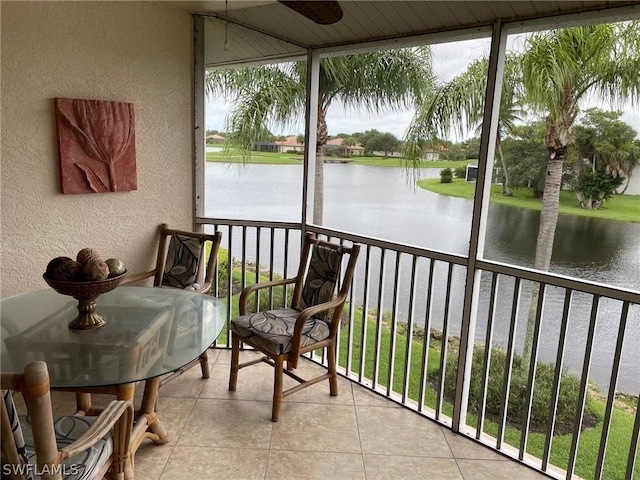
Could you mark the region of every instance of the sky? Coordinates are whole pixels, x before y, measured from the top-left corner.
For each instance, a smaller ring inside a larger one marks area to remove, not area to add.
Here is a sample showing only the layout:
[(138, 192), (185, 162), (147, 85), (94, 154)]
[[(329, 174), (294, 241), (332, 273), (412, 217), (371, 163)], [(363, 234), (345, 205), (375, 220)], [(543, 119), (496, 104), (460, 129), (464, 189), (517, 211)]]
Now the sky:
[[(345, 111), (340, 105), (332, 105), (327, 113), (327, 123), (329, 134), (334, 136), (340, 133), (352, 133), (375, 129), (381, 132), (392, 132), (398, 139), (402, 138), (413, 116), (413, 111), (406, 110), (394, 111), (389, 110), (371, 114), (364, 112)], [(490, 46), (490, 38), (435, 45), (432, 46), (433, 64), (436, 75), (443, 82), (449, 81), (464, 70), (474, 60), (488, 54)], [(627, 123), (640, 135), (640, 106), (614, 107), (596, 98), (592, 98), (581, 104), (582, 110), (593, 106), (605, 110), (624, 110), (621, 120)], [(206, 129), (223, 131), (225, 118), (230, 106), (222, 99), (207, 98), (206, 107)], [(283, 128), (273, 127), (269, 129), (276, 135), (296, 135), (304, 132), (304, 123), (300, 121), (292, 125)], [(453, 133), (449, 140), (458, 141), (475, 136), (472, 130), (462, 137)], [(522, 42), (522, 37), (513, 37), (508, 39), (508, 48)]]

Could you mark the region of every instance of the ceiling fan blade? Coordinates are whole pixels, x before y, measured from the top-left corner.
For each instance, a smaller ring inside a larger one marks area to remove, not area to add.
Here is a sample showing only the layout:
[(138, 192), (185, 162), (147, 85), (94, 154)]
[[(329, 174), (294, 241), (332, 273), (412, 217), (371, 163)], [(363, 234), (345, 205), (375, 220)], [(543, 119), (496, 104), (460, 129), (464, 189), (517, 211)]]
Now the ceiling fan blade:
[(337, 22), (343, 17), (343, 11), (338, 1), (299, 1), (277, 0), (282, 4), (315, 22), (322, 25), (329, 25)]

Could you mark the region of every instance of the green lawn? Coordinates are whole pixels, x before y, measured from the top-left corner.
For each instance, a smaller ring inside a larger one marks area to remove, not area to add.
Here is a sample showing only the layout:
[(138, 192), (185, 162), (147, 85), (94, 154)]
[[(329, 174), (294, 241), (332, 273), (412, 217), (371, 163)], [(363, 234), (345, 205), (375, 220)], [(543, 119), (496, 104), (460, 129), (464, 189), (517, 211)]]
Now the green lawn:
[[(571, 191), (561, 191), (559, 213), (562, 214), (601, 218), (623, 221), (640, 223), (640, 195), (615, 195), (609, 200), (600, 209), (594, 210), (583, 209), (578, 205), (575, 193)], [(468, 199), (473, 199), (475, 191), (475, 183), (466, 182), (462, 179), (453, 179), (453, 183), (440, 183), (440, 178), (421, 179), (417, 183), (419, 187), (439, 194)], [(501, 185), (492, 185), (490, 203), (537, 210), (541, 210), (541, 199), (536, 199), (532, 197), (531, 189), (517, 188), (513, 190), (513, 197), (503, 196)]]
[[(303, 158), (303, 153), (290, 154), (292, 153), (251, 152), (251, 159), (247, 162), (238, 150), (232, 150), (228, 153), (222, 152), (206, 152), (206, 160), (210, 162), (227, 163), (244, 163), (269, 164), (302, 164)], [(345, 162), (372, 166), (395, 167), (405, 168), (404, 159), (394, 158), (385, 158), (374, 156), (355, 156), (351, 158), (342, 158), (326, 156), (325, 160), (331, 162)], [(427, 168), (452, 168), (472, 162), (472, 160), (466, 161), (422, 161), (419, 166)]]
[(206, 152), (206, 159), (208, 162), (229, 163), (245, 163), (268, 164), (302, 164), (303, 158), (302, 153), (298, 154), (294, 154), (263, 152), (251, 152), (251, 158), (250, 162), (246, 162), (246, 161), (238, 150), (233, 150), (228, 153), (222, 152)]

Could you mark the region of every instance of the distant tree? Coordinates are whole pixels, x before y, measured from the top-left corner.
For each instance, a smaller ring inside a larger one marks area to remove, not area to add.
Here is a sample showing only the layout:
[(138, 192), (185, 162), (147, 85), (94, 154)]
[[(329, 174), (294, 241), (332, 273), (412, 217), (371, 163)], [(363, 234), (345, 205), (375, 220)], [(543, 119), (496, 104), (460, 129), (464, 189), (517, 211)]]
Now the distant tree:
[(466, 155), (464, 150), (460, 144), (454, 144), (450, 143), (446, 148), (446, 149), (440, 152), (440, 159), (450, 161), (460, 161), (466, 159)]
[[(592, 108), (585, 111), (585, 115), (579, 125), (574, 126), (575, 141), (580, 161), (576, 163), (578, 176), (586, 170), (613, 176), (631, 178), (634, 169), (640, 162), (640, 148), (636, 142), (637, 133), (631, 126), (620, 120), (622, 112), (618, 111), (603, 111), (596, 108)], [(622, 194), (626, 190), (627, 182)]]
[(548, 155), (547, 150), (543, 143), (544, 131), (544, 121), (531, 124), (514, 127), (509, 137), (504, 139), (502, 143), (506, 165), (510, 173), (512, 186), (532, 188), (534, 198), (541, 198), (545, 180), (545, 169)]
[(302, 134), (298, 134), (296, 138), (296, 142), (299, 144), (304, 145), (305, 143), (305, 136)]
[(372, 152), (373, 150), (369, 145), (371, 139), (377, 135), (382, 134), (377, 129), (373, 129), (363, 132), (365, 133), (359, 133), (354, 135), (358, 140), (361, 145), (362, 145), (366, 152)]
[(461, 148), (464, 152), (466, 159), (472, 160), (479, 158), (480, 138), (476, 136), (476, 137), (471, 138), (461, 142)]
[(356, 132), (350, 135), (351, 136), (355, 139), (356, 139), (356, 142), (362, 144), (362, 142), (361, 140), (364, 134), (361, 132)]
[(356, 139), (354, 137), (350, 136), (345, 136), (347, 137), (342, 137), (343, 139), (342, 145), (349, 147), (355, 146), (357, 143)]
[(388, 157), (389, 153), (396, 151), (400, 145), (400, 140), (395, 137), (392, 133), (387, 132), (385, 133), (381, 133), (374, 136), (368, 141), (368, 146), (371, 151), (382, 151), (385, 157)]

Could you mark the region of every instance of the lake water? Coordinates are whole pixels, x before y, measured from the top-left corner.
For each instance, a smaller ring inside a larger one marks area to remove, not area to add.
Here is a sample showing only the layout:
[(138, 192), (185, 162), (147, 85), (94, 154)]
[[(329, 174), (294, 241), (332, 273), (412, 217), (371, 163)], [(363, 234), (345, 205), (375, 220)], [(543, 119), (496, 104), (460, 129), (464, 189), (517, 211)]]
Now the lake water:
[[(402, 169), (345, 164), (325, 164), (324, 226), (401, 243), (467, 255), (473, 201), (444, 196), (413, 187)], [(640, 291), (640, 224), (561, 215), (558, 221), (551, 272), (632, 289)], [(247, 165), (208, 163), (206, 167), (206, 215), (212, 217), (273, 221), (300, 221), (302, 165)], [(490, 205), (484, 258), (527, 267), (533, 266), (539, 217), (539, 212), (494, 205)], [(590, 375), (597, 382), (605, 386), (609, 381), (620, 307), (603, 303), (597, 324), (597, 334)], [(618, 389), (637, 394), (640, 389), (640, 308), (633, 307), (626, 330)], [(572, 306), (570, 321), (571, 334), (564, 360), (571, 370), (578, 371), (582, 367), (590, 299), (577, 297)], [(562, 312), (562, 292), (550, 291), (544, 308)], [(557, 347), (557, 343), (547, 341), (540, 345), (540, 358), (549, 361), (554, 361)], [(508, 322), (496, 326), (495, 343), (506, 343)], [(454, 333), (461, 314), (460, 304), (456, 302), (450, 314)], [(463, 292), (464, 275), (462, 271), (454, 275), (454, 292)], [(439, 169), (423, 169), (419, 175), (423, 178), (439, 176)], [(559, 320), (552, 320), (553, 324), (545, 326), (549, 335), (557, 334)], [(484, 324), (479, 315), (476, 339), (483, 340)], [(488, 298), (488, 283), (483, 281), (483, 302)], [(437, 285), (439, 294), (444, 297), (444, 285)], [(506, 293), (500, 301), (511, 302)], [(520, 341), (523, 334), (519, 324)], [(549, 317), (559, 319), (560, 314)]]

